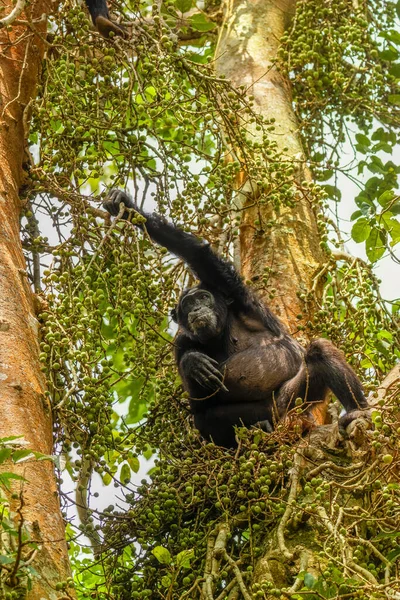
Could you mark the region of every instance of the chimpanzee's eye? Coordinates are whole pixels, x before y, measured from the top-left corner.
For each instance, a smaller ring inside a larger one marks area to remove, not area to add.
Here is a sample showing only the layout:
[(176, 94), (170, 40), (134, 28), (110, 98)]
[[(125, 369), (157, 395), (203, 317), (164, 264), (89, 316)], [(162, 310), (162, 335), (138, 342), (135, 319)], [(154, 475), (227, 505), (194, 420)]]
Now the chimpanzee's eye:
[(181, 300), (181, 307), (185, 309), (192, 305), (193, 303), (193, 298), (189, 296), (187, 296)]

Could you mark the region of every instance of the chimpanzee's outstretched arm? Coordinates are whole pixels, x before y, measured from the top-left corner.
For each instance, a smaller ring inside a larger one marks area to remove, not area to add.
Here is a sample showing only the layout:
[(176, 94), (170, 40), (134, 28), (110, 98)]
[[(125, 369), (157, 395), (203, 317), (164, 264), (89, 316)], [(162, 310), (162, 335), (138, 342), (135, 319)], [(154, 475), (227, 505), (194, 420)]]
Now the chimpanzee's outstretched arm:
[[(257, 304), (250, 291), (245, 285), (232, 263), (225, 260), (214, 252), (208, 243), (176, 227), (157, 214), (148, 214), (139, 209), (128, 195), (122, 191), (115, 189), (110, 192), (106, 201), (103, 205), (106, 210), (114, 216), (118, 215), (120, 203), (124, 203), (127, 208), (132, 208), (146, 218), (145, 227), (151, 239), (185, 261), (200, 281), (230, 298), (239, 305), (245, 308), (261, 311), (263, 320), (265, 319), (272, 330), (278, 334), (282, 326), (277, 318), (267, 308)], [(130, 213), (126, 211), (122, 218), (127, 219)], [(144, 225), (138, 225), (142, 230)]]
[[(215, 254), (208, 243), (166, 221), (163, 217), (154, 213), (148, 214), (139, 209), (127, 194), (119, 190), (112, 190), (103, 206), (111, 214), (115, 216), (119, 213), (119, 207), (121, 202), (126, 206), (133, 209), (146, 218), (146, 223), (137, 225), (142, 229), (145, 227), (151, 239), (185, 261), (200, 281), (218, 289), (223, 293), (234, 298), (243, 298), (248, 295), (248, 291), (232, 264)], [(127, 219), (130, 213), (125, 212), (122, 218)]]

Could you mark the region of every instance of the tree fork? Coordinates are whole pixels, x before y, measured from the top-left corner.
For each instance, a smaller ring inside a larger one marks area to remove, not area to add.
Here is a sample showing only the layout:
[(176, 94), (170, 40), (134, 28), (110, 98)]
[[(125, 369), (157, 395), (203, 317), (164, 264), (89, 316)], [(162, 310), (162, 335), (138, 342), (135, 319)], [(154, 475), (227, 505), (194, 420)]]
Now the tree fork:
[[(51, 407), (45, 395), (45, 382), (40, 370), (38, 337), (39, 327), (34, 308), (34, 297), (26, 276), (26, 267), (21, 246), (19, 221), (21, 208), (19, 191), (22, 184), (27, 130), (27, 115), (29, 104), (35, 93), (45, 46), (46, 18), (51, 8), (50, 2), (40, 0), (32, 3), (22, 16), (24, 22), (12, 18), (13, 24), (0, 29), (0, 134), (0, 366), (1, 405), (0, 437), (23, 436), (30, 450), (52, 455), (53, 447)], [(27, 478), (14, 496), (23, 496), (23, 505), (20, 516), (32, 539), (38, 543), (38, 549), (31, 563), (40, 576), (33, 579), (33, 589), (27, 594), (28, 599), (44, 598), (55, 600), (61, 595), (55, 588), (57, 583), (65, 581), (70, 575), (64, 525), (59, 504), (53, 466), (50, 461), (33, 461), (19, 465), (7, 465), (6, 471), (12, 470)], [(19, 499), (10, 499), (10, 507), (17, 521), (19, 508), (22, 503)], [(4, 15), (13, 15), (13, 3), (9, 0), (4, 5)]]

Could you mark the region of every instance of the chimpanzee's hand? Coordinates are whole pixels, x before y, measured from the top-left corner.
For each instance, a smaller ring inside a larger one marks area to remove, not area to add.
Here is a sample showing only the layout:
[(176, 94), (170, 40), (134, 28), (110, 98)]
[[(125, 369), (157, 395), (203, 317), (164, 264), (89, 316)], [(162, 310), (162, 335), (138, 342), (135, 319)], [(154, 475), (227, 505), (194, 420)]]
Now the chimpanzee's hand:
[(101, 15), (96, 18), (95, 26), (96, 25), (98, 31), (104, 38), (109, 39), (118, 36), (122, 37), (124, 39), (128, 39), (128, 34), (125, 28), (111, 20), (102, 15)]
[(200, 352), (188, 352), (181, 358), (180, 367), (184, 374), (185, 379), (191, 379), (198, 384), (207, 390), (214, 391), (218, 390), (219, 388), (227, 392), (228, 391), (223, 382), (223, 373), (219, 370), (219, 366), (217, 361)]
[[(128, 208), (132, 208), (137, 209), (136, 205), (128, 194), (121, 190), (117, 189), (112, 189), (109, 193), (106, 200), (103, 204), (103, 208), (113, 216), (118, 216), (120, 209), (120, 204), (122, 203)], [(122, 218), (127, 219), (130, 213), (125, 212)]]

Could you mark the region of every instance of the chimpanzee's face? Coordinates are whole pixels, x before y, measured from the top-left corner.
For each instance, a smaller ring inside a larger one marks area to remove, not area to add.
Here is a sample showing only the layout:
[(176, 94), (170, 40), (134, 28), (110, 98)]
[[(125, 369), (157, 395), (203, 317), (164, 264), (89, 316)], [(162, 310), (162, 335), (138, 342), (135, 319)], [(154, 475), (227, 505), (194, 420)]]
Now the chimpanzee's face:
[(181, 297), (177, 308), (172, 311), (172, 315), (174, 319), (192, 338), (196, 338), (201, 342), (205, 342), (219, 335), (222, 331), (226, 321), (227, 313), (227, 307), (225, 302), (219, 298), (218, 299), (209, 291), (200, 287), (194, 287), (184, 292)]

